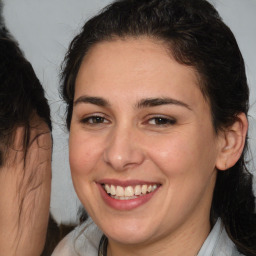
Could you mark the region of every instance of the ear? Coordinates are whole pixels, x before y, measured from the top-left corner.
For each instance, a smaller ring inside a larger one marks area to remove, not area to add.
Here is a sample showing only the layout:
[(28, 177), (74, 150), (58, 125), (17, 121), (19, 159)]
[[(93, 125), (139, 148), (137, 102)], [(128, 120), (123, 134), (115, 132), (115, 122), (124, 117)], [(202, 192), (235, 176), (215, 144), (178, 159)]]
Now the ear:
[(220, 144), (220, 149), (218, 157), (216, 163), (216, 168), (223, 171), (228, 169), (235, 165), (235, 164), (239, 159), (243, 151), (243, 149), (245, 144), (247, 131), (248, 129), (248, 121), (245, 114), (241, 113), (237, 115), (237, 120), (230, 126), (226, 128), (219, 134)]

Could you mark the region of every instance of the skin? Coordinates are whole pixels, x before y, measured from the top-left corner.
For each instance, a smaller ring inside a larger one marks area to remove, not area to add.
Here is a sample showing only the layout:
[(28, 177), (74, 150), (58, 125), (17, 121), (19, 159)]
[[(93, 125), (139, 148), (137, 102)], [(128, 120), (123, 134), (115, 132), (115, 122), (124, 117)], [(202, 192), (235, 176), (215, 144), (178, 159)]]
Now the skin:
[[(0, 170), (0, 192), (1, 196), (0, 201), (0, 249), (1, 247), (0, 255), (3, 256), (21, 255), (32, 256), (40, 255), (43, 249), (45, 241), (49, 212), (50, 197), (51, 175), (51, 164), (52, 142), (50, 131), (47, 124), (35, 115), (31, 121), (31, 131), (30, 145), (27, 152), (26, 161), (24, 161), (25, 157), (22, 145), (24, 134), (24, 127), (18, 127), (15, 132), (13, 145), (8, 150), (4, 164)], [(21, 212), (19, 206), (22, 202)]]
[[(74, 186), (79, 197), (89, 214), (109, 239), (108, 255), (156, 255), (196, 255), (210, 231), (209, 215), (216, 176), (216, 166), (221, 166), (225, 159), (223, 154), (227, 141), (223, 133), (216, 134), (213, 128), (209, 104), (200, 91), (196, 72), (191, 68), (177, 63), (167, 51), (164, 44), (147, 38), (126, 38), (96, 44), (91, 49), (82, 62), (76, 81), (74, 104), (70, 133), (70, 165)], [(117, 210), (105, 203), (99, 190), (99, 183), (105, 179), (111, 179), (128, 183), (134, 180), (159, 184), (159, 188), (147, 202), (132, 210)], [(156, 106), (144, 102), (149, 99), (168, 99), (169, 101)], [(97, 101), (92, 101), (89, 97), (97, 97)], [(91, 116), (100, 116), (97, 120)]]

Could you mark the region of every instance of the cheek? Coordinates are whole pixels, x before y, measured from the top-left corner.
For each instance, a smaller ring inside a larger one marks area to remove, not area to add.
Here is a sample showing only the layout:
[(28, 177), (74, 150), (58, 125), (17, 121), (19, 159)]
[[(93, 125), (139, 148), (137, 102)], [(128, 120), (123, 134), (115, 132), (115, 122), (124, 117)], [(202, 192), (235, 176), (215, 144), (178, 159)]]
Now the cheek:
[(100, 154), (99, 150), (100, 148), (95, 141), (87, 137), (83, 136), (78, 133), (70, 133), (69, 144), (69, 158), (71, 171), (72, 175), (84, 175), (89, 173), (93, 168), (97, 161)]
[[(194, 145), (190, 142), (188, 140), (183, 134), (179, 133), (175, 133), (165, 137), (160, 137), (149, 143), (148, 150), (148, 155), (156, 165), (160, 167), (164, 170), (175, 170), (177, 166), (187, 163), (192, 161), (191, 152), (193, 151)], [(149, 145), (155, 145), (153, 147)]]
[(85, 196), (92, 193), (91, 191), (95, 174), (96, 174), (95, 170), (99, 157), (98, 147), (95, 146), (97, 143), (91, 139), (84, 136), (84, 134), (78, 133), (72, 133), (71, 131), (69, 142), (69, 157), (71, 173), (73, 184), (76, 192), (80, 200), (87, 210), (90, 210), (90, 203), (91, 197)]
[(198, 172), (198, 174), (203, 173), (207, 174), (206, 170), (212, 171), (214, 169), (216, 158), (216, 154), (214, 146), (210, 147), (208, 145), (214, 145), (211, 136), (208, 136), (207, 140), (201, 136), (193, 132), (189, 133), (184, 133), (178, 132), (168, 137), (164, 138), (158, 138), (157, 140), (151, 141), (150, 145), (154, 145), (154, 147), (148, 145), (148, 154), (150, 158), (167, 176), (174, 175), (187, 175)]

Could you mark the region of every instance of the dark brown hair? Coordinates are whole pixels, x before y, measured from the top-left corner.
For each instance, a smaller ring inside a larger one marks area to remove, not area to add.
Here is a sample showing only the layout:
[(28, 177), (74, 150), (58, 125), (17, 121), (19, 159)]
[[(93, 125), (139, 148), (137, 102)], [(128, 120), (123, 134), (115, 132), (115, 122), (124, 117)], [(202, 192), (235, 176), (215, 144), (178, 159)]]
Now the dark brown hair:
[[(19, 126), (24, 127), (24, 138), (23, 145), (25, 150), (28, 146), (30, 135), (30, 122), (34, 114), (36, 114), (45, 121), (51, 131), (50, 109), (47, 100), (44, 95), (44, 91), (42, 86), (37, 78), (31, 65), (24, 57), (16, 42), (12, 39), (7, 37), (1, 37), (0, 40), (0, 142), (4, 147), (2, 146), (1, 154), (3, 158), (5, 149), (7, 149), (12, 145), (14, 133)], [(3, 163), (4, 159), (0, 158), (0, 167)]]

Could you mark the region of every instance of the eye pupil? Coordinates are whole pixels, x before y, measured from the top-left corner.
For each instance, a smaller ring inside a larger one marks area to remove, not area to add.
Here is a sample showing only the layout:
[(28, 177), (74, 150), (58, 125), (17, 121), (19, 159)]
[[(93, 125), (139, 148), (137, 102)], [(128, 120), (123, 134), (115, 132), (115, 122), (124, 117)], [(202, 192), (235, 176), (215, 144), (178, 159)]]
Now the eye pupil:
[(96, 117), (93, 117), (92, 121), (94, 122), (92, 123), (102, 123), (104, 120), (104, 118), (98, 116), (94, 116)]
[(167, 124), (168, 120), (164, 118), (156, 118), (155, 122), (157, 123), (155, 124)]

